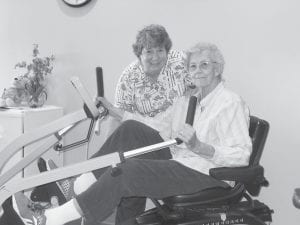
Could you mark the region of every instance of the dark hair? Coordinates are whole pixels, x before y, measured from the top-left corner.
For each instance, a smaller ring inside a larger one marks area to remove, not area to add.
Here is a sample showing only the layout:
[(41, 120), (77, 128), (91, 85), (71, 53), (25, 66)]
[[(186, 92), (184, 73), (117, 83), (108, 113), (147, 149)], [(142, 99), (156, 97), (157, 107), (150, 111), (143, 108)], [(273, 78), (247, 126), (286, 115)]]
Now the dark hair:
[(141, 30), (138, 33), (136, 37), (136, 42), (132, 45), (135, 55), (139, 58), (143, 49), (144, 48), (157, 47), (157, 46), (165, 48), (168, 53), (172, 46), (172, 42), (166, 30), (163, 26), (155, 24), (151, 24), (151, 25), (145, 27)]

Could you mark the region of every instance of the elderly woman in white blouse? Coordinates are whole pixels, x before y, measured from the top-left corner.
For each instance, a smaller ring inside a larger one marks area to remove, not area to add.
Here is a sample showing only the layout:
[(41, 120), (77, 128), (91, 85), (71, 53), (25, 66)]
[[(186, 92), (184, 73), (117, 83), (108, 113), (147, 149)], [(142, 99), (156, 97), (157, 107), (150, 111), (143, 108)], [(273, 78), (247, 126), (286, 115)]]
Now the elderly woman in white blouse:
[[(247, 164), (252, 150), (252, 144), (248, 134), (249, 120), (249, 110), (245, 103), (240, 96), (225, 88), (222, 76), (225, 61), (221, 53), (215, 45), (207, 43), (198, 43), (186, 52), (187, 56), (188, 69), (196, 87), (191, 94), (198, 96), (198, 106), (196, 110), (193, 127), (187, 124), (184, 124), (182, 119), (185, 115), (188, 102), (188, 96), (183, 97), (177, 101), (172, 110), (172, 129), (170, 129), (173, 137), (177, 136), (185, 142), (187, 146), (177, 146), (172, 152), (173, 159), (178, 160), (185, 165), (208, 175), (209, 168), (224, 166), (241, 166)], [(167, 132), (163, 135), (166, 136)]]
[[(225, 166), (244, 166), (248, 164), (252, 146), (248, 132), (249, 120), (249, 111), (243, 100), (236, 94), (225, 88), (222, 79), (224, 60), (218, 48), (214, 44), (199, 43), (187, 51), (187, 65), (194, 84), (196, 88), (188, 95), (179, 99), (169, 111), (168, 129), (159, 133), (150, 127), (136, 121), (127, 122), (129, 126), (117, 135), (129, 135), (127, 140), (123, 143), (118, 143), (119, 138), (109, 139), (113, 146), (132, 143), (138, 147), (165, 139), (177, 137), (181, 139), (183, 143), (171, 149), (172, 160), (142, 159), (128, 159), (119, 166), (122, 172), (118, 176), (112, 177), (110, 168), (101, 174), (93, 173), (97, 178), (93, 184), (73, 199), (63, 205), (56, 208), (46, 210), (42, 213), (37, 213), (23, 206), (29, 204), (29, 200), (19, 192), (14, 198), (15, 207), (23, 219), (35, 221), (39, 220), (41, 225), (60, 225), (84, 216), (89, 223), (100, 223), (117, 207), (116, 225), (131, 224), (135, 217), (144, 210), (144, 202), (146, 197), (163, 198), (174, 195), (194, 193), (211, 187), (230, 188), (229, 184), (212, 178), (208, 173), (210, 168)], [(190, 95), (196, 95), (198, 99), (193, 126), (184, 123), (185, 116), (187, 111), (188, 100)]]

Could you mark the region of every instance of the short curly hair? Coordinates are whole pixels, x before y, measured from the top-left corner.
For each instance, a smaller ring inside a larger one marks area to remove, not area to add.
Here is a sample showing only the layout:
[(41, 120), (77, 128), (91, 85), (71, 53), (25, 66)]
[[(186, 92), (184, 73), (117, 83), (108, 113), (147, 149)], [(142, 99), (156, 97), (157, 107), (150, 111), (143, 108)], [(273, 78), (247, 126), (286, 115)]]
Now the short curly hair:
[(172, 46), (172, 42), (166, 30), (163, 26), (156, 24), (152, 24), (145, 27), (141, 30), (138, 33), (136, 37), (136, 42), (132, 45), (134, 54), (139, 58), (142, 52), (143, 48), (160, 47), (164, 47), (168, 53)]
[(225, 61), (223, 56), (221, 52), (215, 44), (208, 43), (204, 42), (199, 42), (187, 50), (185, 50), (186, 58), (186, 64), (188, 69), (188, 67), (191, 55), (194, 53), (201, 53), (205, 51), (209, 51), (210, 52), (210, 56), (213, 58), (214, 62), (218, 63), (220, 66), (220, 72), (219, 76), (222, 77), (222, 74), (224, 69)]

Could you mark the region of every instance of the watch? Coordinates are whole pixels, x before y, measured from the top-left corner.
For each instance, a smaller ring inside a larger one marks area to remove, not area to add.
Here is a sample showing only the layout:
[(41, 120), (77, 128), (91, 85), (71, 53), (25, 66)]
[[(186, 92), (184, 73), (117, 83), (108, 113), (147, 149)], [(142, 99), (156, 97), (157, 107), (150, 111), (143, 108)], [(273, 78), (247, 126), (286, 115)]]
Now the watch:
[(72, 7), (80, 7), (85, 5), (91, 1), (92, 0), (62, 0), (64, 3)]

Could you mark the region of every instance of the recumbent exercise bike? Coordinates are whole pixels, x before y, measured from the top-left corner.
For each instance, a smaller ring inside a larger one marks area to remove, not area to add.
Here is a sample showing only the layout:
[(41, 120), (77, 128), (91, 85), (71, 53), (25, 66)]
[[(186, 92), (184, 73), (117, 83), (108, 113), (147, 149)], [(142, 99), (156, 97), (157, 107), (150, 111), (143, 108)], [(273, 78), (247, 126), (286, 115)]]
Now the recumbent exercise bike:
[[(249, 166), (236, 168), (215, 168), (210, 170), (210, 175), (221, 180), (235, 181), (235, 185), (232, 189), (212, 188), (200, 192), (187, 195), (182, 195), (174, 196), (159, 200), (155, 199), (151, 199), (156, 207), (145, 212), (136, 218), (136, 223), (140, 225), (219, 225), (236, 224), (265, 225), (271, 223), (273, 210), (258, 200), (253, 200), (251, 196), (258, 196), (262, 186), (268, 186), (268, 182), (264, 176), (264, 169), (259, 163), (268, 133), (269, 125), (266, 121), (251, 115), (249, 133), (253, 143), (253, 150), (250, 159)], [(114, 153), (92, 159), (32, 176), (18, 180), (11, 180), (12, 177), (48, 150), (52, 148), (58, 151), (74, 148), (88, 142), (91, 136), (91, 131), (95, 126), (97, 129), (97, 122), (103, 119), (109, 113), (99, 104), (96, 106), (81, 83), (78, 78), (75, 77), (70, 80), (81, 96), (84, 102), (84, 109), (65, 116), (42, 127), (20, 136), (13, 141), (0, 152), (0, 205), (15, 193), (30, 188), (74, 176), (100, 168), (110, 166), (117, 168), (117, 164), (120, 163), (128, 158), (174, 145), (178, 144), (180, 140), (176, 139), (137, 149), (122, 153)], [(63, 147), (60, 142), (63, 136), (81, 122), (88, 119), (91, 121), (87, 137), (82, 140)], [(44, 143), (4, 173), (1, 172), (7, 161), (11, 157), (22, 147), (42, 139), (45, 139)], [(97, 74), (98, 96), (103, 96), (103, 81), (102, 68), (96, 67)]]

